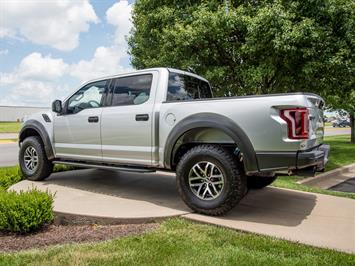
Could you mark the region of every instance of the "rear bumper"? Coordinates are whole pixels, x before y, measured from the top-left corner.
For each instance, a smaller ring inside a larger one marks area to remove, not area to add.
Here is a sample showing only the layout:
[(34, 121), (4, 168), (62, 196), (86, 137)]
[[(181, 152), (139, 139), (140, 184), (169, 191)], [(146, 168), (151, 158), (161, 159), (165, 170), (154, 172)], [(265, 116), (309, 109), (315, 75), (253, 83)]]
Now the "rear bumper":
[(323, 171), (325, 166), (328, 161), (330, 146), (324, 144), (305, 151), (287, 152), (261, 152), (256, 154), (258, 161), (259, 168), (261, 172), (268, 171), (291, 171), (295, 174), (304, 175), (312, 175), (318, 171)]

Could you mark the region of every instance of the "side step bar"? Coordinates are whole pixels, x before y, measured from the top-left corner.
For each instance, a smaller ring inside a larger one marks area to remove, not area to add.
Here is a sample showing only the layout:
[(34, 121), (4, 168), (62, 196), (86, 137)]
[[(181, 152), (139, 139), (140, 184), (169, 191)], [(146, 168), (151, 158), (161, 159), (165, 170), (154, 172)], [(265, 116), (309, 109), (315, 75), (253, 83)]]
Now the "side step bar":
[(135, 167), (121, 166), (109, 165), (97, 164), (83, 163), (79, 162), (59, 161), (53, 161), (54, 164), (59, 164), (75, 166), (85, 168), (96, 168), (101, 169), (116, 170), (128, 172), (132, 172), (147, 173), (156, 172), (156, 170), (154, 169), (143, 168)]

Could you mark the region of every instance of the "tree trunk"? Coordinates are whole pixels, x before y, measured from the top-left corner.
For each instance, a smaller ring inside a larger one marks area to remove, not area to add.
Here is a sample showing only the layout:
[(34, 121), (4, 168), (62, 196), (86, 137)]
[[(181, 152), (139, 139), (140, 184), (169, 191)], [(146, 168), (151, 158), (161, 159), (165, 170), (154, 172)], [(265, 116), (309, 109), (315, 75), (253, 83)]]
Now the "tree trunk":
[(355, 112), (353, 112), (350, 114), (350, 118), (351, 132), (351, 143), (355, 143)]

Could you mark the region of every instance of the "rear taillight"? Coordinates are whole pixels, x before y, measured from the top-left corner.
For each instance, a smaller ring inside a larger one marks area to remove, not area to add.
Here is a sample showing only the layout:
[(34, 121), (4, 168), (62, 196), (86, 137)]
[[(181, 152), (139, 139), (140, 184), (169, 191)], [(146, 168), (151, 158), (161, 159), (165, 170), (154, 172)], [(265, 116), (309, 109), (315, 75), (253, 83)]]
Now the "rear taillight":
[(284, 109), (280, 111), (280, 117), (287, 122), (288, 130), (288, 137), (291, 139), (308, 139), (309, 135), (309, 113), (307, 108), (293, 108), (289, 109)]

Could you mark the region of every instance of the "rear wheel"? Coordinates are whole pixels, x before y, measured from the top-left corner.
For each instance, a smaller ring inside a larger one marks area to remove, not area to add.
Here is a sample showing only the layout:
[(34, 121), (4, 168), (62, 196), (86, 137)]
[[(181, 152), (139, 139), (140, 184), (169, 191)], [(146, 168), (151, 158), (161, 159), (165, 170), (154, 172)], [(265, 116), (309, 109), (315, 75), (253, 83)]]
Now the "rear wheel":
[(248, 175), (247, 180), (248, 189), (261, 189), (271, 184), (275, 181), (277, 177), (275, 176), (249, 176)]
[(47, 158), (42, 142), (40, 138), (36, 136), (32, 136), (25, 139), (21, 145), (19, 155), (19, 159), (20, 169), (22, 173), (25, 178), (34, 181), (38, 181), (43, 180), (51, 174), (53, 170), (53, 165)]
[(243, 198), (247, 191), (246, 178), (244, 174), (242, 174), (242, 170), (236, 159), (230, 152), (219, 146), (215, 145), (202, 145), (194, 147), (183, 156), (178, 164), (176, 173), (177, 177), (177, 186), (180, 194), (183, 200), (190, 208), (199, 213), (210, 215), (222, 215), (230, 210)]

